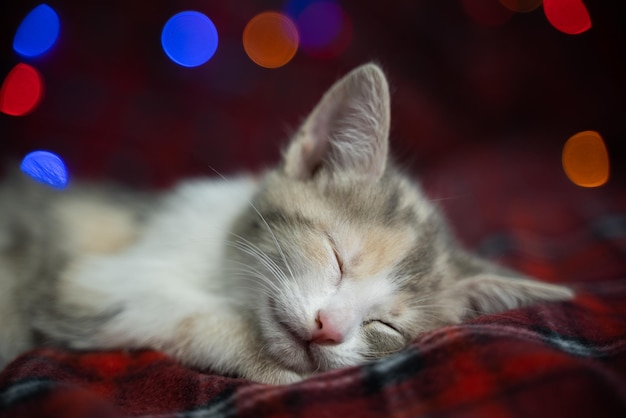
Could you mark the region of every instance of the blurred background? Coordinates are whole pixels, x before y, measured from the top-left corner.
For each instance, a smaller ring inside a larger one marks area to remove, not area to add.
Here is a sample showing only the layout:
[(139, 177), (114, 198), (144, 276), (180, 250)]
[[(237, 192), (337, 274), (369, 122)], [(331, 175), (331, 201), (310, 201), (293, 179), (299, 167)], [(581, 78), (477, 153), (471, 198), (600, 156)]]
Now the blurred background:
[[(606, 214), (626, 212), (623, 192), (625, 148), (624, 102), (626, 66), (624, 59), (626, 40), (620, 2), (590, 1), (476, 0), (325, 0), (252, 0), (86, 1), (52, 0), (45, 2), (59, 17), (58, 37), (49, 50), (31, 58), (15, 51), (14, 39), (26, 16), (42, 2), (5, 0), (0, 7), (0, 78), (6, 86), (11, 71), (22, 62), (39, 73), (45, 93), (36, 105), (23, 115), (0, 113), (0, 155), (3, 160), (19, 161), (32, 150), (50, 150), (65, 160), (71, 178), (108, 179), (143, 188), (168, 186), (182, 177), (263, 169), (277, 162), (282, 145), (334, 80), (362, 63), (375, 60), (386, 70), (392, 87), (392, 151), (397, 161), (420, 179), (427, 190), (448, 213), (462, 240), (485, 254), (506, 259), (512, 248), (524, 248), (527, 254), (571, 252), (566, 245), (575, 226), (585, 221), (600, 203), (610, 201)], [(210, 19), (217, 32), (217, 49), (205, 63), (195, 66), (181, 65), (167, 55), (163, 40), (165, 23), (181, 11), (197, 11)], [(604, 139), (610, 162), (609, 181), (595, 188), (580, 187), (569, 180), (563, 169), (562, 154), (566, 141), (578, 132), (594, 130)], [(298, 30), (297, 49), (281, 58), (253, 55), (270, 29), (256, 33), (250, 26), (253, 18), (266, 11), (280, 12), (279, 29), (293, 37), (292, 25)], [(554, 269), (549, 258), (529, 273), (549, 279), (559, 274), (585, 275), (578, 267)], [(626, 233), (626, 218), (620, 218), (602, 229), (607, 234)], [(600, 260), (590, 264), (601, 277), (612, 277), (616, 270), (602, 272)], [(543, 214), (540, 222), (525, 216), (529, 210)], [(625, 255), (622, 247), (609, 255), (612, 260)], [(523, 257), (508, 260), (523, 269)], [(244, 33), (248, 27), (248, 45), (244, 48)]]

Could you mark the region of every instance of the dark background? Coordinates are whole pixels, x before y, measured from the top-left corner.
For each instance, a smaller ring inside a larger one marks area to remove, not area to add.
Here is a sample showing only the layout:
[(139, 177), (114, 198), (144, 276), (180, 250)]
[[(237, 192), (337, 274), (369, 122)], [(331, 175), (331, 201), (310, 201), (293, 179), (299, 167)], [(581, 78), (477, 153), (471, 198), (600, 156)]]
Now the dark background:
[[(474, 147), (529, 142), (555, 153), (555, 164), (560, 164), (560, 149), (569, 136), (579, 131), (591, 129), (602, 133), (615, 163), (622, 157), (624, 132), (624, 66), (625, 43), (616, 2), (586, 2), (594, 26), (587, 33), (572, 36), (561, 33), (549, 24), (540, 8), (530, 13), (516, 14), (499, 28), (477, 25), (458, 1), (340, 1), (353, 23), (352, 43), (340, 57), (317, 60), (300, 51), (290, 63), (279, 69), (262, 69), (247, 58), (240, 42), (246, 21), (263, 10), (283, 8), (285, 1), (47, 1), (61, 17), (61, 34), (54, 48), (39, 59), (23, 59), (12, 50), (12, 38), (23, 17), (40, 2), (4, 0), (0, 26), (1, 78), (18, 62), (27, 62), (42, 72), (48, 89), (42, 105), (26, 117), (0, 116), (1, 152), (19, 157), (34, 148), (45, 148), (61, 154), (74, 174), (120, 178), (130, 182), (163, 185), (185, 174), (206, 173), (207, 163), (220, 171), (264, 166), (275, 161), (289, 133), (335, 79), (357, 65), (374, 59), (388, 71), (393, 89), (393, 148), (412, 162), (425, 164)], [(204, 66), (183, 69), (170, 61), (161, 50), (160, 35), (163, 24), (173, 13), (189, 9), (201, 11), (211, 18), (219, 30), (220, 42), (216, 55)]]
[[(52, 50), (37, 59), (23, 59), (12, 50), (13, 35), (25, 15), (41, 2), (4, 0), (0, 8), (0, 78), (20, 61), (38, 68), (46, 82), (46, 95), (40, 106), (27, 116), (16, 117), (0, 114), (0, 157), (19, 161), (29, 150), (48, 149), (64, 157), (72, 177), (106, 178), (141, 187), (164, 187), (185, 176), (262, 169), (278, 161), (280, 147), (333, 81), (358, 65), (374, 59), (386, 69), (392, 88), (392, 150), (397, 160), (421, 178), (429, 192), (442, 203), (466, 243), (490, 249), (483, 232), (523, 221), (525, 205), (545, 205), (547, 233), (557, 235), (565, 212), (552, 210), (555, 202), (584, 211), (601, 199), (623, 194), (625, 146), (625, 37), (620, 2), (585, 1), (594, 27), (580, 35), (564, 35), (549, 24), (541, 8), (529, 13), (515, 14), (504, 24), (494, 27), (477, 24), (458, 0), (348, 0), (339, 2), (352, 21), (352, 42), (340, 56), (325, 59), (313, 57), (300, 50), (292, 61), (279, 69), (260, 68), (245, 55), (240, 38), (247, 22), (257, 14), (268, 9), (281, 10), (287, 2), (250, 0), (178, 1), (47, 1), (61, 18), (61, 35)], [(169, 61), (160, 45), (162, 25), (174, 14), (187, 9), (203, 12), (216, 24), (221, 42), (213, 59), (198, 68), (184, 68)], [(568, 137), (582, 130), (596, 130), (604, 137), (611, 160), (610, 183), (597, 189), (583, 189), (569, 182), (561, 167), (561, 150)], [(500, 243), (496, 255), (503, 253), (506, 244)]]

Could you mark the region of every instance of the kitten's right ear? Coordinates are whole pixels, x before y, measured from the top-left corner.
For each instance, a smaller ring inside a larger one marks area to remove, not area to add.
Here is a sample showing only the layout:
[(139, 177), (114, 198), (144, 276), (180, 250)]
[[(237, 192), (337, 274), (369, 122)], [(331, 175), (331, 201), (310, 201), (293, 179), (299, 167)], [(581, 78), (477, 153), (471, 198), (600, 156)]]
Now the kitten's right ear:
[(519, 276), (513, 272), (492, 264), (470, 254), (460, 252), (452, 259), (461, 273), (460, 277), (443, 292), (442, 297), (450, 312), (455, 314), (458, 320), (467, 320), (482, 314), (490, 314), (497, 313), (507, 310), (520, 308), (534, 303), (550, 301), (562, 301), (574, 298), (574, 292), (568, 287), (546, 283)]
[(545, 283), (529, 279), (504, 276), (488, 273), (462, 279), (453, 285), (446, 293), (446, 298), (450, 306), (457, 312), (459, 319), (464, 320), (470, 319), (483, 314), (499, 313), (507, 310), (520, 308), (535, 303), (553, 301), (564, 301), (574, 298), (574, 292), (567, 287)]
[(368, 177), (379, 178), (384, 172), (387, 160), (390, 117), (389, 89), (385, 75), (376, 64), (367, 64), (354, 70), (333, 85), (302, 125), (289, 146), (284, 156), (284, 170), (288, 176), (301, 180), (307, 180), (313, 177), (318, 170), (327, 169), (331, 174), (340, 173), (347, 173)]

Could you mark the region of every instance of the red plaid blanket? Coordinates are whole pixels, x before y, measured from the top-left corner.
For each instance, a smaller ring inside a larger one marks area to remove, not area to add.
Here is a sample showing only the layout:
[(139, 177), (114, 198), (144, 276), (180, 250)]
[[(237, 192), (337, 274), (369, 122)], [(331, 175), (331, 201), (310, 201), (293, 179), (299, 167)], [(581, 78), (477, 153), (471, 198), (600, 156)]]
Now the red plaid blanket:
[[(75, 353), (48, 349), (27, 353), (15, 361), (0, 375), (0, 410), (3, 417), (96, 417), (121, 416), (146, 417), (338, 417), (431, 417), (510, 416), (547, 417), (626, 416), (626, 279), (626, 266), (623, 260), (626, 250), (626, 199), (609, 186), (599, 191), (572, 187), (549, 158), (539, 159), (530, 152), (518, 151), (514, 153), (478, 152), (429, 171), (425, 181), (449, 214), (463, 239), (469, 244), (547, 280), (572, 283), (579, 295), (572, 302), (544, 304), (496, 315), (485, 316), (465, 324), (443, 328), (420, 336), (409, 348), (398, 354), (366, 365), (328, 372), (291, 386), (274, 387), (185, 368), (161, 353), (150, 351), (128, 352)], [(462, 187), (465, 197), (452, 198), (449, 192)], [(545, 179), (542, 184), (532, 182), (535, 175)], [(475, 223), (484, 228), (482, 233), (475, 233)], [(534, 165), (523, 163), (534, 156)], [(526, 179), (519, 183), (513, 177)]]
[(362, 366), (330, 372), (291, 386), (273, 387), (186, 369), (160, 353), (150, 351), (134, 352), (72, 353), (50, 350), (32, 352), (13, 362), (0, 378), (2, 417), (98, 417), (102, 416), (215, 417), (235, 416), (242, 417), (327, 417), (508, 416), (549, 417), (624, 416), (626, 410), (626, 280), (579, 288), (580, 293), (575, 302), (538, 306), (497, 316), (488, 316), (467, 324), (440, 329), (418, 338), (407, 350), (386, 359)]

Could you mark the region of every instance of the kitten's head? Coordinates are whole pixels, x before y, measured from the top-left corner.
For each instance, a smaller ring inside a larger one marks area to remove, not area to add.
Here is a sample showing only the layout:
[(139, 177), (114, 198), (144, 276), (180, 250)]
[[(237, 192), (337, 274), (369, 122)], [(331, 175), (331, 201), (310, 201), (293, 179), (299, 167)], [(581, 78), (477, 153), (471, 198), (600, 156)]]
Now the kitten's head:
[(300, 373), (309, 373), (359, 363), (364, 360), (381, 357), (402, 349), (420, 333), (442, 325), (459, 322), (482, 313), (493, 313), (542, 300), (557, 300), (571, 297), (571, 290), (520, 278), (466, 253), (457, 247), (437, 209), (425, 198), (418, 186), (395, 169), (388, 161), (389, 95), (387, 82), (383, 73), (376, 65), (370, 64), (356, 69), (333, 86), (306, 120), (287, 148), (281, 166), (268, 174), (248, 211), (237, 221), (234, 233), (239, 237), (235, 256), (245, 267), (251, 310), (258, 321), (264, 348), (281, 364)]

